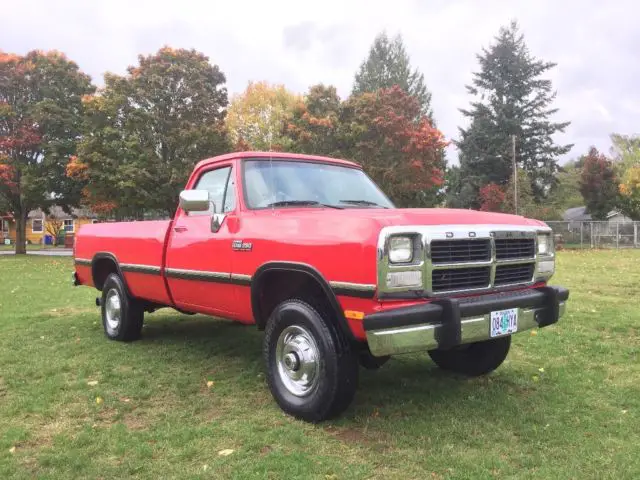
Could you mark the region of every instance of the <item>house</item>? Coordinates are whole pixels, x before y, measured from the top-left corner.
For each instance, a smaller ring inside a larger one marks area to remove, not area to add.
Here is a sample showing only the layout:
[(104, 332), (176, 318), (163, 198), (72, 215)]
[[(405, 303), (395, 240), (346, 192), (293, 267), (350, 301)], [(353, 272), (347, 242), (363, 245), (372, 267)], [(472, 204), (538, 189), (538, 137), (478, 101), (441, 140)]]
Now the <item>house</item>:
[[(26, 229), (26, 239), (28, 244), (41, 244), (45, 243), (45, 237), (48, 236), (55, 239), (59, 232), (63, 231), (67, 234), (75, 234), (78, 228), (84, 224), (97, 222), (97, 215), (85, 208), (73, 209), (71, 214), (66, 213), (61, 207), (54, 206), (49, 209), (49, 214), (46, 214), (40, 209), (30, 211), (28, 215)], [(0, 243), (15, 243), (16, 237), (16, 225), (15, 221), (11, 215), (0, 216)]]
[[(588, 212), (585, 206), (568, 208), (563, 214), (563, 220), (567, 222), (571, 225), (579, 226), (580, 222), (589, 222), (594, 221)], [(626, 224), (634, 222), (628, 217), (627, 217), (617, 210), (613, 210), (608, 213), (605, 221), (611, 224)]]

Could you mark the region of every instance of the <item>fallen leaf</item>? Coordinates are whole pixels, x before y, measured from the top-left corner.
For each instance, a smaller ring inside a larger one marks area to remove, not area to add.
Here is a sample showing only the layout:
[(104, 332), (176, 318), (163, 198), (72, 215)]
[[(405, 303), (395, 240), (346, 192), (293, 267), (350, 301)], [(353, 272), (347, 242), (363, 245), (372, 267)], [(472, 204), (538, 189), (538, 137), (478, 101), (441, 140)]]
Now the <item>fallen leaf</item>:
[(43, 340), (46, 338), (44, 336), (40, 336), (40, 339)]
[(214, 382), (212, 381), (207, 381), (207, 387), (211, 388), (214, 384)]
[(12, 454), (14, 454), (16, 450), (16, 447), (14, 446), (10, 448), (9, 451)]
[(544, 373), (545, 369), (542, 367), (541, 367), (537, 370), (541, 373)]
[(235, 452), (234, 451), (233, 449), (224, 449), (218, 452), (219, 457), (220, 456), (228, 456)]
[(622, 410), (621, 413), (623, 414), (625, 414), (629, 411), (627, 410)]
[(98, 382), (97, 380), (91, 380), (93, 381), (89, 381), (88, 380), (87, 385), (91, 386), (95, 386), (99, 383)]
[(101, 397), (96, 397), (96, 400), (95, 400), (98, 405), (103, 403), (103, 398)]
[(531, 334), (531, 336), (535, 336), (537, 335), (537, 331), (535, 330), (531, 330), (530, 336)]
[(532, 379), (534, 382), (538, 382), (539, 380), (539, 376), (537, 375), (533, 375)]
[(207, 471), (208, 467), (208, 465), (206, 464), (204, 465), (203, 466), (203, 471)]

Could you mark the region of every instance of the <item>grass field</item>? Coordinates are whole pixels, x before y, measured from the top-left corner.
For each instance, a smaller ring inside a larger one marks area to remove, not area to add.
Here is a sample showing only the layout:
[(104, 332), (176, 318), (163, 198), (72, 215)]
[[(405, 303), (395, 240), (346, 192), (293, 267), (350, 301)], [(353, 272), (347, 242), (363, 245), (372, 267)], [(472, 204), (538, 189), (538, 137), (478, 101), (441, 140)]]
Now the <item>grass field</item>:
[(104, 338), (92, 289), (70, 287), (71, 259), (0, 256), (0, 478), (113, 478), (131, 476), (142, 478), (307, 478), (330, 479), (359, 478), (428, 479), (455, 478), (640, 479), (640, 251), (560, 252), (556, 282), (572, 289), (567, 316), (553, 327), (515, 336), (508, 361), (489, 377), (471, 380), (441, 373), (425, 355), (397, 356), (377, 372), (363, 371), (355, 403), (341, 419), (312, 426), (285, 416), (272, 400), (265, 383), (261, 358), (261, 333), (254, 328), (163, 310), (147, 316), (143, 340), (132, 344), (115, 343)]

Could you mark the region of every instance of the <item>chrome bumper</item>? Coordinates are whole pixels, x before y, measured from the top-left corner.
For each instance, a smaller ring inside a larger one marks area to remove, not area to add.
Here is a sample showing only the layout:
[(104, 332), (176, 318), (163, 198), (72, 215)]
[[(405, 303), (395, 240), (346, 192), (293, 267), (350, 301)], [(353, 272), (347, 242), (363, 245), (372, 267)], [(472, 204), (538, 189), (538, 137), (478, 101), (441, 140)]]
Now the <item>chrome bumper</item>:
[[(545, 287), (519, 293), (515, 295), (494, 295), (489, 298), (463, 299), (459, 301), (455, 299), (448, 300), (443, 304), (427, 304), (416, 307), (407, 307), (371, 315), (365, 318), (365, 330), (370, 351), (375, 356), (382, 356), (430, 350), (438, 348), (446, 348), (490, 339), (490, 325), (491, 311), (513, 308), (518, 308), (518, 324), (516, 333), (553, 324), (565, 313), (568, 291), (560, 287)], [(440, 317), (434, 322), (434, 317)]]

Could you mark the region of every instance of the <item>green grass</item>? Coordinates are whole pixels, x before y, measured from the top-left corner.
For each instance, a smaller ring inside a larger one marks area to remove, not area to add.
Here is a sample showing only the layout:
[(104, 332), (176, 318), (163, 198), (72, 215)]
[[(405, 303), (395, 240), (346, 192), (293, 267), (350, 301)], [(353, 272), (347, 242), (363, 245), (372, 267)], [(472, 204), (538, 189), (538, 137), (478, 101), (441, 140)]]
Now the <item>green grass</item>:
[[(454, 478), (576, 478), (640, 478), (640, 336), (640, 251), (564, 251), (559, 254), (557, 282), (572, 289), (567, 316), (556, 326), (515, 336), (509, 358), (501, 368), (486, 378), (466, 379), (441, 373), (424, 355), (399, 356), (376, 372), (363, 371), (355, 403), (339, 420), (312, 426), (285, 416), (272, 400), (265, 383), (261, 355), (262, 333), (251, 327), (163, 310), (147, 317), (143, 340), (130, 344), (115, 343), (104, 338), (92, 289), (70, 287), (70, 259), (0, 257), (0, 478), (186, 478), (385, 478), (409, 479)], [(228, 457), (217, 454), (226, 448), (234, 451)]]
[[(39, 244), (30, 244), (32, 245), (27, 245), (27, 250), (47, 250), (61, 248), (66, 248), (62, 246), (43, 245)], [(15, 246), (14, 244), (8, 245), (0, 244), (0, 250), (8, 250), (13, 251), (15, 250)]]

